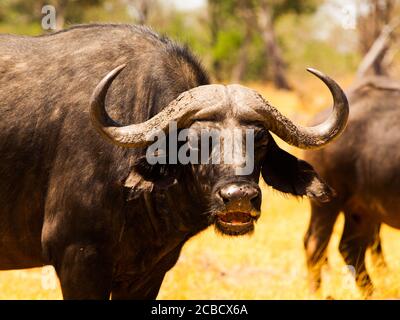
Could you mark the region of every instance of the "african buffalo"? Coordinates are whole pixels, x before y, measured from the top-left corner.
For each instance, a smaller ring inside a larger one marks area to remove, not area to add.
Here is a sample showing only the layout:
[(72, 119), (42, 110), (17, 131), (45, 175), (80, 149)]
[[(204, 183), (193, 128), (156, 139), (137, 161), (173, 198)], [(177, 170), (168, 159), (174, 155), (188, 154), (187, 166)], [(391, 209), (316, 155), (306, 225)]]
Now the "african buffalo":
[(309, 227), (304, 239), (311, 288), (314, 292), (319, 289), (321, 282), (321, 268), (326, 260), (326, 250), (334, 224), (340, 212), (344, 213), (345, 223), (339, 249), (347, 265), (353, 266), (357, 284), (367, 298), (373, 291), (372, 283), (365, 266), (365, 252), (370, 246), (373, 260), (378, 265), (384, 265), (379, 232), (381, 223), (385, 223), (395, 228), (400, 228), (400, 172), (399, 168), (400, 160), (400, 82), (384, 77), (370, 77), (354, 86), (348, 93), (350, 108), (348, 127), (343, 135), (336, 141), (322, 150), (306, 153), (305, 157), (336, 192), (336, 196), (330, 201), (323, 204), (311, 200), (311, 218)]
[[(126, 25), (83, 25), (48, 35), (33, 37), (0, 35), (0, 67), (1, 77), (0, 100), (0, 174), (0, 269), (30, 268), (48, 264), (54, 266), (60, 281), (64, 298), (83, 299), (116, 299), (148, 299), (156, 297), (165, 274), (176, 262), (184, 242), (213, 223), (220, 232), (235, 235), (251, 232), (260, 212), (261, 195), (258, 183), (260, 171), (267, 183), (278, 190), (298, 196), (305, 195), (324, 202), (331, 196), (331, 189), (319, 178), (310, 165), (278, 148), (269, 131), (273, 132), (290, 144), (302, 148), (312, 148), (325, 145), (341, 133), (347, 121), (348, 107), (346, 96), (334, 81), (315, 70), (309, 70), (326, 84), (332, 93), (334, 101), (333, 113), (320, 126), (310, 128), (298, 126), (282, 115), (256, 92), (240, 85), (210, 85), (208, 76), (198, 61), (187, 49), (143, 27)], [(144, 153), (151, 142), (145, 137), (152, 129), (167, 130), (172, 119), (176, 121), (178, 129), (189, 128), (196, 132), (205, 128), (228, 129), (254, 129), (254, 169), (250, 175), (235, 175), (235, 169), (243, 164), (149, 164)]]

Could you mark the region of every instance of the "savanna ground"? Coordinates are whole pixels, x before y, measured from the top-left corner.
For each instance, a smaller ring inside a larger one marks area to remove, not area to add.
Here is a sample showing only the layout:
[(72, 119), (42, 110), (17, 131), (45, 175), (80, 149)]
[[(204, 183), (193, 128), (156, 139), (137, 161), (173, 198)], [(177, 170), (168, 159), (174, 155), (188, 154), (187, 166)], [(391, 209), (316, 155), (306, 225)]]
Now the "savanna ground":
[[(320, 296), (311, 295), (308, 290), (306, 266), (303, 245), (303, 236), (307, 228), (309, 217), (309, 205), (307, 199), (297, 199), (281, 195), (261, 182), (263, 191), (262, 215), (256, 226), (255, 232), (250, 236), (235, 238), (219, 235), (210, 228), (187, 242), (176, 266), (167, 273), (159, 294), (158, 299), (321, 299), (331, 296), (336, 299), (362, 299), (337, 249), (343, 225), (342, 216), (338, 220), (328, 249), (329, 265), (323, 272), (323, 287)], [(249, 85), (261, 92), (268, 100), (285, 114), (299, 122), (306, 123), (317, 111), (330, 104), (330, 97), (327, 90), (316, 80), (307, 79), (298, 85), (295, 92), (278, 91), (269, 86)], [(0, 299), (62, 299), (58, 283), (52, 268), (46, 267), (28, 270), (8, 271), (0, 271)], [(400, 232), (385, 226), (382, 231), (383, 247), (389, 270), (377, 270), (372, 267), (368, 256), (367, 264), (377, 289), (373, 299), (391, 299), (400, 298), (400, 253), (398, 247)], [(347, 87), (352, 79), (342, 79), (341, 84)], [(298, 150), (290, 148), (292, 152), (302, 156)], [(290, 147), (278, 141), (280, 145), (286, 149)]]

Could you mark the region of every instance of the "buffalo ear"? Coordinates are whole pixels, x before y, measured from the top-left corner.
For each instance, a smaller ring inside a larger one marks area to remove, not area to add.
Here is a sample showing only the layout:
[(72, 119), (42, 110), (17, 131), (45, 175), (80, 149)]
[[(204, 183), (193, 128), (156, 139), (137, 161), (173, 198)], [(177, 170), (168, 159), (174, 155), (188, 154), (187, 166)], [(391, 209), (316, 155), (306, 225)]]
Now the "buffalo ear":
[(149, 193), (153, 191), (161, 191), (169, 188), (173, 185), (177, 184), (177, 180), (179, 172), (179, 165), (161, 164), (156, 164), (152, 165), (148, 163), (145, 156), (142, 156), (137, 158), (132, 167), (132, 170), (124, 181), (125, 199), (128, 201), (136, 199), (144, 193)]
[[(163, 160), (161, 164), (158, 162), (154, 164), (150, 164), (145, 154), (141, 153), (137, 154), (135, 160), (133, 164), (133, 169), (138, 173), (145, 179), (150, 181), (155, 182), (166, 179), (168, 180), (171, 178), (176, 178), (180, 171), (182, 165), (178, 163), (174, 164), (170, 163), (169, 159), (168, 144), (168, 139), (166, 138), (165, 146), (161, 144), (159, 151), (163, 154), (165, 154), (165, 158), (161, 157), (157, 160)], [(178, 143), (178, 150), (180, 146)]]
[(165, 164), (155, 163), (157, 164), (149, 164), (145, 156), (139, 156), (135, 161), (133, 165), (133, 170), (143, 177), (146, 180), (154, 182), (170, 176), (174, 175), (176, 169), (175, 165)]
[(318, 175), (310, 164), (305, 161), (301, 160), (279, 148), (273, 139), (271, 138), (265, 158), (263, 162), (261, 171), (264, 181), (273, 188), (279, 191), (297, 196), (306, 196), (318, 202), (328, 202), (335, 194), (334, 190), (325, 183)]
[(125, 180), (124, 185), (125, 199), (126, 201), (130, 201), (138, 198), (144, 193), (148, 193), (152, 191), (154, 187), (153, 183), (145, 179), (134, 171), (131, 171), (128, 176)]

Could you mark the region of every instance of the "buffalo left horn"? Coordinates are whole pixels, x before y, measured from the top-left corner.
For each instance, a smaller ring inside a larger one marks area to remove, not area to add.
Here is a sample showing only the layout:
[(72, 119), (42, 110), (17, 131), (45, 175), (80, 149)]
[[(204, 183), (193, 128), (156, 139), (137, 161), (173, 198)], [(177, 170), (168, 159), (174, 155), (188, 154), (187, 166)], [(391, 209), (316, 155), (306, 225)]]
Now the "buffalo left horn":
[(90, 103), (90, 114), (91, 120), (95, 128), (107, 139), (113, 143), (123, 147), (131, 148), (147, 146), (154, 142), (150, 139), (150, 134), (155, 130), (160, 130), (167, 132), (170, 122), (176, 121), (178, 128), (186, 127), (190, 125), (193, 117), (196, 113), (204, 108), (211, 107), (217, 104), (221, 101), (224, 90), (220, 90), (225, 86), (219, 85), (206, 85), (202, 90), (198, 90), (200, 87), (190, 90), (184, 92), (171, 102), (160, 112), (146, 121), (141, 123), (126, 126), (122, 126), (111, 119), (105, 109), (105, 99), (107, 92), (113, 81), (117, 76), (125, 67), (125, 65), (121, 65), (110, 72), (102, 79), (93, 92)]

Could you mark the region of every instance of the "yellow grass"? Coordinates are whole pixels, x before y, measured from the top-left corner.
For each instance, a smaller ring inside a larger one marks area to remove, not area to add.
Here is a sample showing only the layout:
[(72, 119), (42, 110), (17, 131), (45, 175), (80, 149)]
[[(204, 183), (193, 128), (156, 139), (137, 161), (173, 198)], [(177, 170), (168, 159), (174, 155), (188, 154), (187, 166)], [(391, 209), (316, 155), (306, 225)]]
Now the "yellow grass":
[[(302, 240), (309, 220), (309, 205), (307, 200), (299, 200), (283, 196), (263, 184), (263, 195), (262, 214), (253, 235), (235, 238), (218, 235), (210, 228), (192, 239), (185, 245), (177, 265), (166, 274), (158, 299), (309, 299), (324, 298), (329, 295), (337, 299), (357, 299), (361, 298), (337, 250), (339, 239), (343, 225), (341, 216), (335, 227), (334, 234), (328, 249), (329, 265), (323, 272), (323, 286), (321, 295), (315, 297), (308, 292), (306, 268)], [(37, 269), (0, 272), (0, 299), (61, 299), (61, 294), (53, 269)], [(311, 81), (312, 93), (300, 90), (298, 94), (278, 91), (270, 87), (253, 86), (284, 113), (304, 123), (313, 113), (330, 103), (329, 95), (318, 82)], [(400, 251), (398, 247), (400, 233), (387, 227), (383, 227), (382, 234), (384, 251), (389, 267), (388, 271), (374, 270), (367, 258), (369, 269), (377, 288), (374, 299), (387, 299), (400, 298), (400, 277), (397, 272), (400, 268)], [(288, 147), (279, 141), (280, 146)]]

